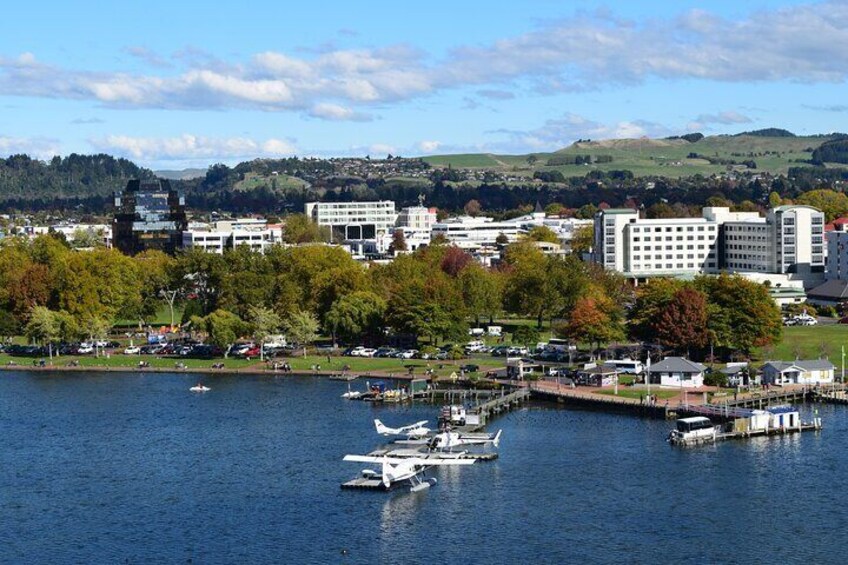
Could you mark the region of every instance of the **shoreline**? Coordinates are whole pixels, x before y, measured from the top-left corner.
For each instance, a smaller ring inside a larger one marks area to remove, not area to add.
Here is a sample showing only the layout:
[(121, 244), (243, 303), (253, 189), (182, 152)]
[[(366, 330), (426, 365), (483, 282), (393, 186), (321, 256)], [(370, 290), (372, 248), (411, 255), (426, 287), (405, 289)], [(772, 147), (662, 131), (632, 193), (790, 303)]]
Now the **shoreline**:
[[(278, 370), (263, 368), (223, 368), (217, 369), (211, 368), (188, 367), (184, 368), (113, 366), (81, 366), (53, 365), (37, 366), (22, 364), (5, 364), (0, 366), (1, 371), (21, 371), (37, 373), (54, 372), (89, 372), (134, 373), (200, 374), (211, 375), (256, 375), (279, 376), (308, 377), (331, 377), (341, 373), (338, 371), (295, 371), (285, 372)], [(410, 381), (417, 378), (427, 378), (423, 375), (415, 375), (371, 372), (361, 373), (348, 372), (348, 374), (356, 376), (350, 382), (364, 378), (388, 379), (403, 381)]]

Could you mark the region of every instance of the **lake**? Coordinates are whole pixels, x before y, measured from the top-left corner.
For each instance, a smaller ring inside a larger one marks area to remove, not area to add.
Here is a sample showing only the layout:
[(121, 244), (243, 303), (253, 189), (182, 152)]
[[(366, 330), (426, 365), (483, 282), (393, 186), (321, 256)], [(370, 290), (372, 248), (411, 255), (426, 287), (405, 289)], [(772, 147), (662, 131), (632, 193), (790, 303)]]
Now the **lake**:
[(840, 562), (846, 515), (840, 483), (848, 463), (846, 407), (819, 406), (824, 431), (682, 449), (670, 447), (664, 440), (671, 423), (535, 404), (494, 419), (488, 431), (504, 430), (498, 461), (435, 471), (439, 484), (422, 493), (342, 491), (339, 485), (369, 465), (341, 461), (346, 453), (367, 453), (382, 442), (373, 429), (374, 417), (393, 427), (428, 418), (435, 425), (439, 407), (425, 404), (399, 407), (341, 400), (347, 384), (319, 378), (215, 375), (203, 379), (213, 389), (202, 396), (188, 392), (198, 376), (185, 374), (45, 373), (3, 372), (0, 376), (0, 560), (4, 563), (317, 563), (714, 562)]

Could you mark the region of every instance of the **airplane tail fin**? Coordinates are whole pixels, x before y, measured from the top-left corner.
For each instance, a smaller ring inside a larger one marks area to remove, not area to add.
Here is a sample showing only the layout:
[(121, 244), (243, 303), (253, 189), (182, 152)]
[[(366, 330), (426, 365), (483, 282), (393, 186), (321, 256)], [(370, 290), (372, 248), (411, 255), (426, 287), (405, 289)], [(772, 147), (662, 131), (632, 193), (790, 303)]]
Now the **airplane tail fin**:
[(383, 424), (379, 419), (375, 419), (374, 421), (377, 433), (383, 435), (388, 435), (393, 432)]
[(492, 443), (496, 448), (499, 447), (500, 440), (502, 432), (502, 430), (499, 430), (495, 436)]

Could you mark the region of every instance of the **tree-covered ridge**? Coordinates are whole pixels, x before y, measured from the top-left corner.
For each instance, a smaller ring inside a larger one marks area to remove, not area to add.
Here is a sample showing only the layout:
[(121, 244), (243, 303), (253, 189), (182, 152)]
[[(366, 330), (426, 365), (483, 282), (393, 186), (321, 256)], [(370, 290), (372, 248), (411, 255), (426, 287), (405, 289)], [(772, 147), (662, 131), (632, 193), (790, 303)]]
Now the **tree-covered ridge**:
[(152, 172), (137, 165), (126, 159), (113, 157), (106, 154), (83, 155), (73, 154), (63, 157), (56, 156), (48, 161), (40, 161), (23, 154), (16, 154), (4, 159), (0, 158), (0, 200), (44, 200), (82, 198), (97, 196), (109, 196), (113, 191), (120, 190), (131, 178), (149, 178), (153, 176)]

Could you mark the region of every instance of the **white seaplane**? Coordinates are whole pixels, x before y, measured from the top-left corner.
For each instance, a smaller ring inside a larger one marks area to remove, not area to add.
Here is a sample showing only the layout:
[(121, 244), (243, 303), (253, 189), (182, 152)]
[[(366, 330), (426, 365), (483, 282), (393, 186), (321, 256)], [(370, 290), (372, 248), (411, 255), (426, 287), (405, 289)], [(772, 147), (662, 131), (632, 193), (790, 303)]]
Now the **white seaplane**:
[(496, 434), (476, 433), (466, 434), (450, 431), (445, 431), (428, 438), (426, 444), (429, 450), (434, 451), (445, 451), (450, 452), (456, 447), (475, 445), (492, 445), (496, 448), (499, 446), (502, 430), (499, 430)]
[(188, 389), (192, 392), (204, 393), (209, 391), (211, 390), (210, 388), (205, 386), (200, 383)]
[(428, 428), (424, 426), (428, 421), (426, 420), (417, 422), (413, 424), (397, 428), (391, 428), (384, 425), (379, 419), (375, 419), (374, 422), (377, 433), (384, 436), (403, 435), (410, 439), (415, 438), (420, 439), (428, 435), (432, 431)]
[(368, 469), (362, 471), (363, 478), (379, 480), (384, 488), (388, 490), (398, 483), (409, 480), (411, 493), (426, 489), (438, 481), (434, 478), (425, 478), (424, 473), (427, 468), (433, 466), (447, 466), (470, 465), (475, 463), (476, 459), (465, 459), (453, 458), (445, 459), (411, 458), (399, 458), (387, 456), (376, 456), (346, 455), (343, 460), (348, 461), (381, 464), (382, 468), (380, 472)]

